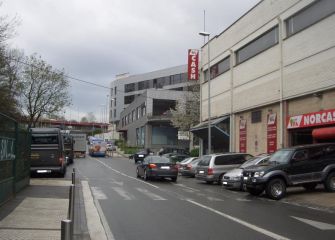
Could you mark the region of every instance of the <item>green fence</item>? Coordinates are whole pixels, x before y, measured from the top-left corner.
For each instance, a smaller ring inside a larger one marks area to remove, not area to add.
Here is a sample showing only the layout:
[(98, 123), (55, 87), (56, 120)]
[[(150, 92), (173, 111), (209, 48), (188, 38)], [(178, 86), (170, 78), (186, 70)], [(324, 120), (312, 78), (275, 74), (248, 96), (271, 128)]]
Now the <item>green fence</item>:
[(10, 118), (0, 113), (0, 205), (13, 197), (16, 193), (29, 184), (30, 170), (30, 136), (28, 131), (13, 119)]

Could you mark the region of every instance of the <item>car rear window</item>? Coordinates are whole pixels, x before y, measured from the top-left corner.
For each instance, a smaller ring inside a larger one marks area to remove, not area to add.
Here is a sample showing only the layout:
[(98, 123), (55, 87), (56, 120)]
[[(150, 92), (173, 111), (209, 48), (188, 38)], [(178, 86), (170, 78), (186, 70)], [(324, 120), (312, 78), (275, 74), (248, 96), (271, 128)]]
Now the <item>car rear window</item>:
[(32, 135), (32, 144), (58, 144), (58, 135), (52, 134), (36, 134)]
[(202, 166), (209, 166), (211, 158), (211, 156), (203, 156), (200, 160), (199, 164), (197, 165)]
[(164, 157), (160, 156), (155, 156), (157, 157), (151, 157), (150, 163), (169, 163), (171, 162), (169, 158)]

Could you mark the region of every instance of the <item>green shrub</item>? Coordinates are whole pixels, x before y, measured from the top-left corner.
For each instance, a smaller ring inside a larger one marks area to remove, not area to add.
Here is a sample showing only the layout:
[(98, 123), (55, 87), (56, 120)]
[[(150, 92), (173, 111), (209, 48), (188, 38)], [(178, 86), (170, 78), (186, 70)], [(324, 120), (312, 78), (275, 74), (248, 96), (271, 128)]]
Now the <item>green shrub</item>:
[(128, 146), (124, 148), (124, 153), (127, 154), (134, 154), (139, 151), (139, 148), (135, 147), (128, 147)]
[(199, 157), (199, 148), (195, 148), (191, 150), (190, 155), (192, 157)]

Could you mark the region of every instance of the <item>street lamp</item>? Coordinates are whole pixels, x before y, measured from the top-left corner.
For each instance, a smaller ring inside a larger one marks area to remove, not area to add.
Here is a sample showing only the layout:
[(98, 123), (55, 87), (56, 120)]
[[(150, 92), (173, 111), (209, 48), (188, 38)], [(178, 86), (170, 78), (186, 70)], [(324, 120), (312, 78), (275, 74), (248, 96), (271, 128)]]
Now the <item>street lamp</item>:
[(203, 32), (199, 32), (199, 35), (204, 36), (204, 39), (207, 35), (208, 39), (207, 46), (208, 51), (207, 56), (208, 54), (208, 68), (207, 72), (208, 88), (208, 154), (211, 154), (211, 109), (210, 92), (210, 33), (202, 31)]

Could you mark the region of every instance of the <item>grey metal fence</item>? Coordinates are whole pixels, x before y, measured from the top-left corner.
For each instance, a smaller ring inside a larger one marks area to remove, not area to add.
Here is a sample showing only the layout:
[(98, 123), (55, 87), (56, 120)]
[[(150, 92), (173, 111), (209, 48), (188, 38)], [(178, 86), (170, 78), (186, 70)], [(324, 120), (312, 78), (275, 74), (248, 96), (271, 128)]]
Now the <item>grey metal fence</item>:
[(30, 136), (28, 131), (15, 120), (1, 113), (0, 114), (0, 205), (13, 197), (16, 193), (29, 184), (30, 170)]

